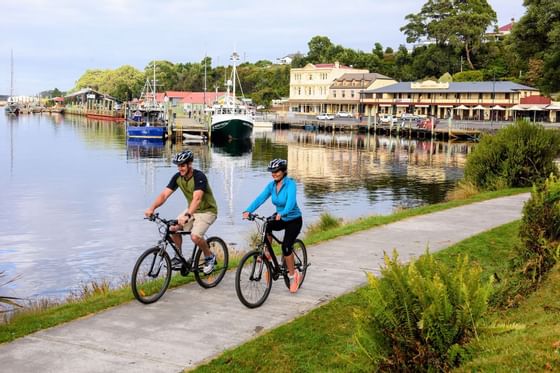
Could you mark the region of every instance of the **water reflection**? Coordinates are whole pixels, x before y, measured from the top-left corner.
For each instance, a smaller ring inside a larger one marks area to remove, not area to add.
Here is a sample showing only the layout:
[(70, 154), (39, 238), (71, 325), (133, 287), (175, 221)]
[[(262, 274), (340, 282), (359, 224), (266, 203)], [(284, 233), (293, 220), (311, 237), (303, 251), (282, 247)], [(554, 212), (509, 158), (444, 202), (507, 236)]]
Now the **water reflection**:
[[(203, 144), (189, 145), (126, 139), (124, 124), (61, 115), (25, 115), (10, 121), (0, 116), (0, 172), (11, 177), (0, 178), (0, 270), (5, 270), (10, 277), (23, 275), (13, 286), (13, 296), (47, 295), (62, 296), (91, 280), (127, 278), (138, 254), (158, 239), (155, 227), (143, 219), (143, 212), (177, 170), (170, 160), (176, 152), (188, 148), (195, 153), (195, 167), (206, 173), (218, 203), (219, 217), (208, 234), (220, 236), (240, 249), (246, 248), (253, 226), (241, 220), (241, 213), (271, 179), (265, 167), (272, 158), (288, 159), (288, 173), (298, 181), (298, 196), (306, 225), (315, 222), (323, 211), (349, 219), (372, 214), (386, 214), (403, 205), (411, 206), (442, 201), (445, 194), (462, 175), (466, 155), (472, 146), (466, 143), (427, 141), (359, 134), (339, 134), (297, 131), (277, 131), (257, 132), (251, 141), (220, 144)], [(173, 217), (185, 207), (184, 197), (176, 192), (160, 210), (163, 216)], [(268, 202), (261, 209), (264, 214), (274, 211)]]

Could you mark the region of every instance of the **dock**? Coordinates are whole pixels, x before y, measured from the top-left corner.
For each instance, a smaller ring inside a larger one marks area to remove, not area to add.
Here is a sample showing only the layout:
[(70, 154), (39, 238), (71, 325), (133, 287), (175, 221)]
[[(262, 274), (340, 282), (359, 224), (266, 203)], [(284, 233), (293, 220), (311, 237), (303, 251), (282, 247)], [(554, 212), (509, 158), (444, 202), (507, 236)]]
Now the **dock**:
[(477, 139), (484, 133), (492, 133), (506, 125), (511, 124), (510, 122), (502, 122), (498, 123), (457, 121), (451, 122), (442, 119), (434, 128), (427, 128), (419, 127), (415, 122), (411, 121), (401, 122), (389, 124), (383, 123), (374, 123), (366, 121), (337, 119), (333, 120), (320, 120), (305, 118), (291, 118), (279, 116), (272, 120), (274, 129), (287, 129), (292, 128), (330, 132), (351, 132), (374, 133), (382, 135), (396, 135), (413, 138), (431, 138), (444, 140), (453, 139)]
[(176, 117), (174, 123), (171, 128), (171, 138), (174, 142), (178, 142), (183, 140), (183, 134), (188, 134), (209, 137), (209, 132), (207, 123), (202, 123), (197, 120), (192, 118), (182, 117)]

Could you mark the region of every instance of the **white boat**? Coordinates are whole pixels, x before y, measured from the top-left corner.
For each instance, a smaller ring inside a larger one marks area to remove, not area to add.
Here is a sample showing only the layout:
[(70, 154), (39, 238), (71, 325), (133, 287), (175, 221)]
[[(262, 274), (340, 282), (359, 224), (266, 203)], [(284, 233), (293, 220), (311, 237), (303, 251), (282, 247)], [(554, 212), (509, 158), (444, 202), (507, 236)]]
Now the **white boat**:
[(203, 143), (207, 141), (207, 137), (202, 135), (197, 135), (193, 134), (183, 133), (183, 139), (184, 137), (183, 143), (194, 144), (199, 143)]
[[(227, 81), (227, 92), (223, 99), (223, 102), (213, 105), (213, 112), (211, 124), (211, 137), (213, 141), (220, 142), (250, 138), (253, 130), (254, 121), (253, 116), (246, 104), (238, 102), (236, 95), (236, 86), (238, 78), (237, 75), (236, 64), (239, 59), (239, 56), (235, 51), (230, 58), (233, 62), (232, 79)], [(232, 87), (232, 94), (230, 97), (230, 87)]]

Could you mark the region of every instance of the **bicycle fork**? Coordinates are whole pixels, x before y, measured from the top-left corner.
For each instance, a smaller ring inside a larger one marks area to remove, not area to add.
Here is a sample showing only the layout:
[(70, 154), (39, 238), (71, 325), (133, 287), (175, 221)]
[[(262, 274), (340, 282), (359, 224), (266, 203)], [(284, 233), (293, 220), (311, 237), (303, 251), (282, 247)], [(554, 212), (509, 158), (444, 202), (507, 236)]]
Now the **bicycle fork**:
[[(164, 261), (165, 246), (160, 245), (160, 249), (158, 252), (154, 253), (154, 257), (152, 261), (150, 269), (147, 275), (154, 278), (158, 277), (162, 267), (163, 267)], [(155, 267), (158, 269), (154, 272)]]

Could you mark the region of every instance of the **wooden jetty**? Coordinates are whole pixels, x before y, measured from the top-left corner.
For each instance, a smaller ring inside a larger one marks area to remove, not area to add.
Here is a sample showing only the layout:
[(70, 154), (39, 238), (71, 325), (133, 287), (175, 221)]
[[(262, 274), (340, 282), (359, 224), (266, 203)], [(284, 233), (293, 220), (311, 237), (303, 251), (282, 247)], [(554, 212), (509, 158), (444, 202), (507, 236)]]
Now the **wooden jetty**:
[(208, 125), (204, 122), (200, 122), (194, 119), (185, 117), (177, 117), (174, 119), (174, 123), (171, 127), (171, 139), (175, 142), (181, 142), (184, 138), (183, 134), (188, 134), (204, 136), (207, 138), (209, 137)]
[(501, 127), (497, 125), (492, 127), (463, 124), (450, 124), (446, 121), (442, 121), (433, 128), (420, 127), (413, 121), (388, 124), (379, 124), (362, 121), (334, 120), (320, 120), (279, 117), (273, 120), (274, 129), (282, 129), (293, 128), (331, 132), (365, 132), (389, 135), (397, 135), (414, 138), (456, 139), (477, 139), (484, 133), (489, 133), (494, 132)]

